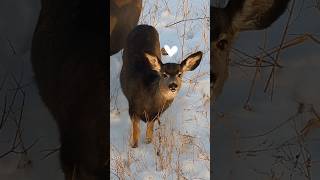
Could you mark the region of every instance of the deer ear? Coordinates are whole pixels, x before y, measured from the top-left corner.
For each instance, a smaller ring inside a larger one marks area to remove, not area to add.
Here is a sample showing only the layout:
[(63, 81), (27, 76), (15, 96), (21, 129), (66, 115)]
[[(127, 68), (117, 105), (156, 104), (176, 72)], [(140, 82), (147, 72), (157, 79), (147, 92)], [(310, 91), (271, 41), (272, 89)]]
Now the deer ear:
[(197, 52), (193, 54), (192, 54), (185, 59), (181, 64), (182, 72), (189, 71), (191, 71), (195, 69), (200, 63), (202, 58), (202, 54), (204, 54), (200, 51)]
[(148, 61), (153, 71), (154, 70), (160, 72), (161, 68), (161, 63), (156, 56), (146, 53), (144, 53), (146, 58)]
[(233, 27), (240, 31), (251, 30), (258, 30), (267, 28), (283, 14), (290, 0), (230, 0), (225, 10), (232, 20), (232, 27)]

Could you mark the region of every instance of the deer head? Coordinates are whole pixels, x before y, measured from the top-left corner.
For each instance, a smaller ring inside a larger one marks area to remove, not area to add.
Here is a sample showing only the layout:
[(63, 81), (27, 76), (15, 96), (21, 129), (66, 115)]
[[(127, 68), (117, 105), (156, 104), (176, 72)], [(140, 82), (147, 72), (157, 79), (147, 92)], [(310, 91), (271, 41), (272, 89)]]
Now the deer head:
[(290, 0), (230, 0), (225, 8), (219, 8), (211, 6), (211, 34), (211, 71), (211, 95), (214, 101), (222, 91), (225, 82), (228, 76), (229, 53), (233, 43), (238, 33), (242, 31), (257, 30), (264, 29), (268, 27), (283, 14)]
[(145, 55), (152, 69), (158, 73), (160, 78), (159, 81), (159, 89), (160, 93), (165, 95), (165, 97), (170, 98), (168, 99), (174, 98), (178, 91), (180, 90), (182, 82), (182, 78), (183, 74), (187, 71), (192, 71), (197, 68), (201, 61), (202, 57), (202, 53), (203, 52), (199, 51), (190, 55), (184, 60), (180, 64), (172, 63), (167, 63), (163, 64), (160, 59), (156, 58), (158, 57), (147, 53), (145, 53)]

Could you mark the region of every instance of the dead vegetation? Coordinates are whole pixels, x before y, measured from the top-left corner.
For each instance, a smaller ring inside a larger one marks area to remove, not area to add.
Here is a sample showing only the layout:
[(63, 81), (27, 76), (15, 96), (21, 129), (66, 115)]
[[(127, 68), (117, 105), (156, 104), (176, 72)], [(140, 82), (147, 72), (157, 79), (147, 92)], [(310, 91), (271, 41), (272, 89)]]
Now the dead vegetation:
[[(175, 99), (175, 103), (160, 117), (161, 124), (155, 123), (155, 130), (152, 144), (147, 145), (143, 144), (136, 149), (131, 149), (128, 144), (120, 145), (125, 149), (119, 149), (119, 142), (111, 142), (111, 177), (118, 179), (137, 179), (141, 178), (150, 179), (157, 177), (164, 179), (202, 179), (201, 174), (195, 176), (191, 173), (196, 170), (185, 164), (186, 160), (195, 163), (204, 163), (208, 174), (210, 169), (209, 164), (210, 158), (207, 146), (209, 142), (209, 134), (203, 137), (195, 136), (191, 133), (186, 132), (181, 128), (186, 125), (191, 125), (195, 126), (202, 123), (196, 122), (206, 118), (209, 123), (209, 89), (198, 92), (201, 95), (195, 99), (191, 98), (196, 91), (199, 91), (199, 86), (203, 86), (202, 81), (209, 79), (209, 69), (202, 69), (209, 66), (208, 56), (209, 58), (209, 2), (203, 5), (200, 11), (195, 13), (191, 6), (189, 0), (181, 0), (177, 1), (176, 6), (169, 6), (171, 1), (165, 0), (163, 1), (143, 1), (143, 11), (141, 15), (139, 24), (146, 24), (167, 29), (175, 33), (179, 40), (178, 44), (179, 50), (178, 59), (172, 59), (169, 61), (179, 63), (183, 57), (187, 56), (189, 52), (200, 50), (204, 52), (205, 56), (201, 63), (206, 64), (201, 66), (190, 75), (183, 78), (183, 89), (186, 94), (186, 98), (179, 103), (179, 96)], [(123, 108), (123, 96), (117, 83), (110, 85), (114, 89), (110, 91), (111, 99), (111, 105), (110, 110), (113, 116), (128, 117), (121, 115), (127, 110)], [(189, 47), (187, 40), (193, 37), (194, 31), (201, 31), (201, 38), (196, 40), (196, 43)], [(130, 132), (116, 132), (121, 134), (115, 134), (110, 136), (121, 136), (124, 144), (130, 137)], [(167, 13), (169, 20), (162, 22), (159, 20), (163, 13)], [(129, 119), (120, 118), (117, 123), (130, 123)], [(187, 117), (182, 114), (190, 112), (198, 112), (191, 117)], [(117, 73), (111, 81), (112, 82), (120, 81)], [(144, 133), (144, 125), (141, 121), (141, 129)], [(166, 38), (165, 36), (160, 34), (160, 42), (162, 37)], [(207, 124), (207, 128), (209, 133), (209, 124)], [(188, 102), (188, 97), (193, 100)], [(197, 102), (192, 104), (190, 102)]]
[[(0, 160), (10, 155), (20, 155), (20, 160), (16, 167), (20, 168), (24, 168), (32, 165), (32, 160), (28, 157), (28, 153), (39, 140), (39, 139), (34, 140), (31, 144), (25, 144), (23, 136), (23, 123), (24, 117), (23, 115), (25, 106), (26, 94), (23, 87), (22, 82), (23, 74), (18, 81), (15, 75), (11, 74), (11, 76), (4, 76), (1, 83), (0, 89), (1, 101), (3, 104), (0, 105), (1, 114), (0, 125), (0, 137), (2, 142), (0, 142), (2, 147), (8, 147), (6, 148), (2, 148), (0, 152)], [(3, 140), (4, 137), (9, 137), (9, 139), (4, 141)]]
[[(320, 127), (319, 104), (312, 104), (296, 100), (297, 108), (292, 110), (292, 115), (282, 121), (278, 122), (273, 128), (253, 129), (260, 133), (249, 134), (228, 120), (231, 118), (228, 113), (217, 113), (215, 121), (224, 122), (228, 128), (232, 129), (234, 141), (233, 147), (236, 158), (244, 164), (261, 161), (267, 161), (259, 166), (249, 166), (252, 172), (262, 179), (270, 179), (274, 180), (283, 179), (314, 179), (313, 175), (318, 167), (318, 155), (315, 149), (319, 144), (319, 139), (314, 139), (313, 135), (318, 134)], [(256, 94), (261, 94), (261, 89), (271, 103), (279, 96), (275, 96), (278, 85), (279, 71), (286, 71), (286, 64), (281, 62), (284, 60), (282, 54), (286, 54), (296, 47), (304, 45), (311, 42), (315, 46), (319, 47), (320, 43), (319, 34), (307, 32), (296, 34), (292, 33), (291, 29), (299, 19), (303, 18), (303, 13), (316, 1), (293, 0), (288, 8), (286, 19), (281, 32), (279, 34), (279, 43), (270, 47), (268, 40), (270, 37), (267, 30), (263, 32), (261, 46), (257, 47), (257, 54), (252, 54), (244, 51), (239, 47), (234, 46), (232, 50), (231, 66), (243, 72), (245, 76), (250, 78), (247, 95), (244, 99), (243, 109), (249, 113), (256, 113), (255, 100)], [(248, 127), (254, 126), (247, 123)], [(277, 112), (267, 112), (271, 114)]]

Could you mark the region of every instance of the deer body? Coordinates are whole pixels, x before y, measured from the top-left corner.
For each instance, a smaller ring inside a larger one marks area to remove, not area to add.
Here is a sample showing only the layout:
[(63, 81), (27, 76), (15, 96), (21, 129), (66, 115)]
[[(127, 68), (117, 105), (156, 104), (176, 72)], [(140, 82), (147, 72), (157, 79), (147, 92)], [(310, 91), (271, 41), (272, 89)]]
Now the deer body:
[(180, 88), (182, 81), (181, 77), (183, 72), (195, 69), (199, 64), (202, 57), (202, 53), (198, 52), (191, 55), (180, 64), (172, 63), (162, 64), (161, 60), (159, 36), (155, 28), (147, 25), (139, 25), (130, 32), (127, 39), (127, 43), (124, 49), (123, 58), (123, 64), (120, 76), (121, 86), (122, 90), (128, 101), (129, 105), (129, 114), (133, 123), (132, 147), (137, 147), (140, 133), (139, 123), (140, 119), (147, 123), (146, 142), (150, 143), (152, 139), (153, 125), (154, 121), (158, 119), (162, 112), (163, 112), (169, 107)]
[(142, 5), (142, 0), (111, 0), (110, 3), (110, 31), (109, 29), (110, 35), (110, 48), (109, 52), (111, 56), (112, 55), (118, 52), (125, 47), (126, 39), (127, 36), (133, 28), (137, 25), (141, 11)]
[[(169, 99), (161, 95), (159, 91), (159, 77), (155, 71), (151, 70), (148, 63), (145, 58), (144, 51), (151, 53), (160, 58), (160, 46), (158, 34), (155, 29), (150, 26), (138, 26), (141, 27), (136, 29), (131, 33), (135, 35), (128, 37), (128, 42), (140, 42), (138, 43), (130, 43), (127, 47), (124, 52), (123, 58), (124, 62), (120, 77), (121, 79), (121, 86), (125, 95), (131, 99), (132, 99), (132, 103), (130, 105), (132, 110), (134, 109), (137, 116), (146, 122), (147, 120), (144, 114), (144, 112), (150, 115), (151, 119), (157, 116), (160, 108), (163, 107), (163, 112), (172, 101), (174, 96)], [(141, 34), (142, 35), (149, 38), (140, 38)]]
[(214, 101), (222, 91), (224, 84), (228, 77), (229, 55), (233, 43), (239, 32), (243, 31), (264, 29), (268, 27), (283, 14), (290, 0), (230, 0), (225, 8), (218, 8), (211, 6), (210, 14), (211, 22), (211, 45), (211, 76), (212, 80), (211, 89), (211, 95)]
[(61, 165), (65, 175), (66, 180), (76, 179), (79, 180), (105, 180), (107, 176), (106, 164), (107, 160), (107, 121), (108, 117), (107, 112), (108, 107), (107, 102), (107, 98), (109, 94), (107, 86), (107, 62), (106, 37), (107, 30), (106, 23), (106, 18), (105, 1), (97, 1), (88, 3), (82, 0), (73, 0), (69, 1), (59, 0), (53, 1), (47, 0), (43, 0), (40, 14), (37, 26), (34, 33), (32, 44), (31, 57), (35, 78), (41, 97), (56, 121), (59, 129), (61, 146), (60, 153)]

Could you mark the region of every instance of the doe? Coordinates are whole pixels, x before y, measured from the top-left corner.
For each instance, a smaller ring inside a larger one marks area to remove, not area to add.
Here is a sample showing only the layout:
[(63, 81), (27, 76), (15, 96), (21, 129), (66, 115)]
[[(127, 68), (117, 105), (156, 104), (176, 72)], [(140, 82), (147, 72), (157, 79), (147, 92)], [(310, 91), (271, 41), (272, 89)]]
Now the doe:
[(154, 123), (159, 117), (170, 105), (173, 101), (182, 84), (182, 76), (184, 72), (194, 70), (200, 63), (202, 56), (202, 52), (197, 52), (187, 57), (181, 64), (171, 63), (162, 64), (161, 60), (159, 36), (157, 31), (154, 27), (147, 25), (138, 25), (130, 32), (127, 38), (127, 42), (123, 54), (123, 64), (120, 76), (121, 86), (122, 90), (128, 101), (129, 105), (129, 113), (132, 123), (132, 138), (131, 147), (136, 148), (138, 145), (140, 134), (140, 119), (147, 123), (146, 138), (145, 142), (149, 144), (152, 140)]
[(235, 39), (239, 32), (253, 30), (261, 30), (268, 27), (282, 15), (286, 8), (288, 3), (291, 0), (230, 0), (225, 8), (218, 8), (211, 6), (210, 9), (211, 13), (210, 17), (211, 21), (211, 49), (211, 76), (212, 80), (211, 89), (211, 96), (214, 101), (221, 92), (228, 75), (229, 54)]

